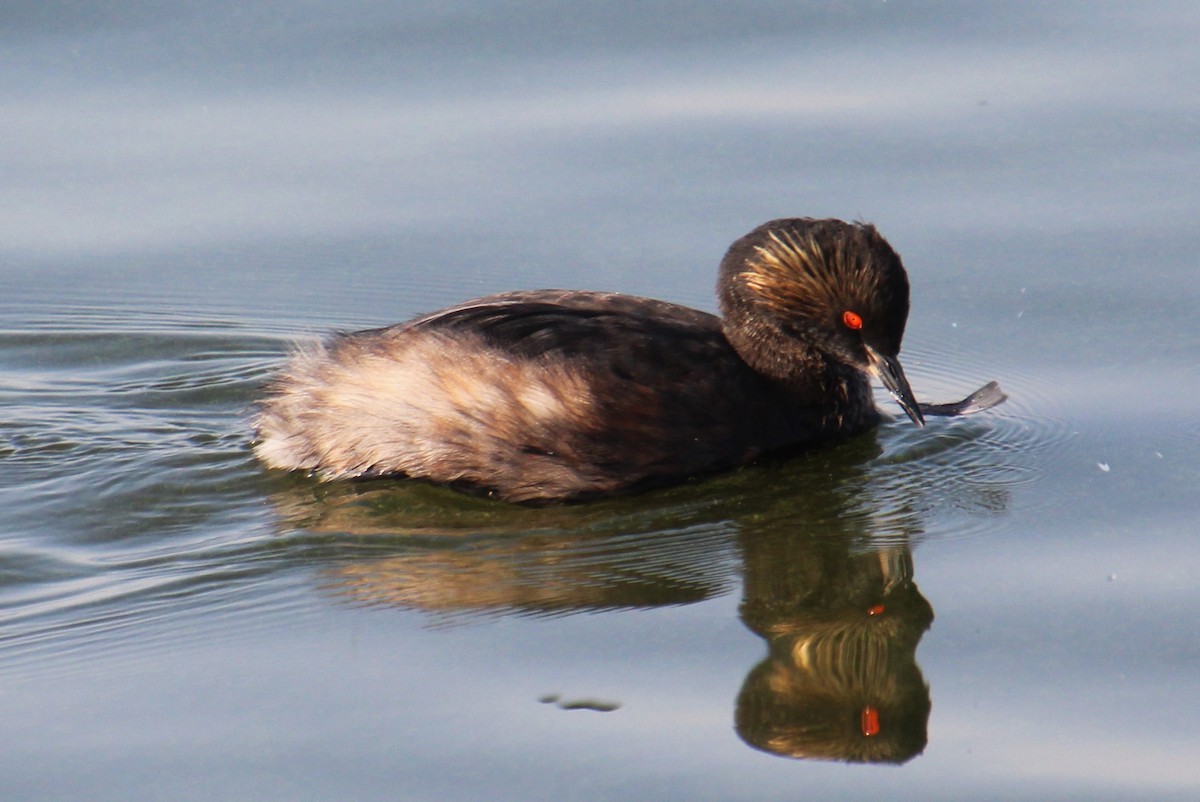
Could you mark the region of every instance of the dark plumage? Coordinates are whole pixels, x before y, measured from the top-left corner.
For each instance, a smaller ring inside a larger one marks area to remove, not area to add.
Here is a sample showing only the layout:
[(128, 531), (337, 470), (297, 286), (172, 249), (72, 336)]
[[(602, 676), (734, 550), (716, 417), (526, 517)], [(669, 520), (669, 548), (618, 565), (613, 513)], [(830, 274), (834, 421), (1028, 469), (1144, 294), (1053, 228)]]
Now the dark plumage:
[(767, 222), (733, 244), (722, 262), (718, 287), (723, 318), (678, 305), (620, 294), (555, 290), (517, 292), (487, 297), (386, 328), (337, 335), (311, 350), (300, 350), (272, 383), (256, 417), (256, 455), (270, 467), (311, 470), (327, 478), (404, 475), (481, 489), (512, 501), (568, 500), (625, 492), (747, 462), (764, 452), (850, 436), (879, 422), (867, 375), (878, 375), (915, 422), (924, 422), (897, 360), (908, 311), (908, 282), (899, 258), (872, 226), (831, 220), (788, 219)]

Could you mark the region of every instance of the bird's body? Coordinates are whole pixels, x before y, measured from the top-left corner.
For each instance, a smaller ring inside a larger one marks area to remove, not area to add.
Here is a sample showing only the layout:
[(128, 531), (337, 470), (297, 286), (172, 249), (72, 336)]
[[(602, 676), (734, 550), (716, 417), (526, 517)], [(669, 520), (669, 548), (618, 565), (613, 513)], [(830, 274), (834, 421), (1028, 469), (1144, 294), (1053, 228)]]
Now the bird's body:
[(273, 384), (258, 414), (256, 453), (270, 467), (311, 470), (327, 478), (403, 475), (480, 489), (509, 500), (539, 502), (578, 499), (626, 492), (748, 462), (764, 452), (848, 437), (879, 422), (867, 374), (879, 373), (915, 421), (921, 415), (896, 360), (908, 307), (908, 284), (898, 257), (871, 226), (804, 219), (769, 222), (733, 245), (722, 266), (720, 288), (723, 318), (674, 304), (618, 294), (556, 290), (511, 293), (484, 298), (393, 326), (335, 336), (313, 349), (299, 351)]

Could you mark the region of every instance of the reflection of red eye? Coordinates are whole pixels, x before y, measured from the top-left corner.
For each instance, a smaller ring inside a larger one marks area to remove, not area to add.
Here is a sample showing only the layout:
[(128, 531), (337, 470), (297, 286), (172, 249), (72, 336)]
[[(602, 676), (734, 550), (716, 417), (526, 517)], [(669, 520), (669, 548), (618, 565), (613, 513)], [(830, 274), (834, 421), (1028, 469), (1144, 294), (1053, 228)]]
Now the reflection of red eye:
[(843, 313), (842, 318), (843, 323), (850, 329), (855, 330), (861, 329), (863, 325), (863, 321), (860, 315), (852, 311), (847, 310)]
[(877, 708), (871, 705), (868, 705), (863, 708), (861, 715), (861, 730), (864, 736), (870, 737), (878, 734), (880, 730), (879, 714)]
[(883, 604), (877, 604), (872, 606), (867, 609), (867, 614), (871, 616), (880, 615), (886, 610)]

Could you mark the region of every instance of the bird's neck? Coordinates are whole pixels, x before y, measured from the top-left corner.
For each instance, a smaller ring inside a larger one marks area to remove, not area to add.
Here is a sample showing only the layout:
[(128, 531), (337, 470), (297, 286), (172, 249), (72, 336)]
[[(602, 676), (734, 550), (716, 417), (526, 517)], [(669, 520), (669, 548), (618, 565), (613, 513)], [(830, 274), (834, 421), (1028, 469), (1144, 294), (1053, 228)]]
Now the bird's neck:
[(850, 434), (874, 425), (879, 419), (868, 377), (860, 371), (809, 343), (787, 335), (770, 326), (727, 328), (724, 334), (739, 355), (753, 370), (780, 387), (798, 411), (806, 409), (820, 416), (822, 428), (832, 433)]

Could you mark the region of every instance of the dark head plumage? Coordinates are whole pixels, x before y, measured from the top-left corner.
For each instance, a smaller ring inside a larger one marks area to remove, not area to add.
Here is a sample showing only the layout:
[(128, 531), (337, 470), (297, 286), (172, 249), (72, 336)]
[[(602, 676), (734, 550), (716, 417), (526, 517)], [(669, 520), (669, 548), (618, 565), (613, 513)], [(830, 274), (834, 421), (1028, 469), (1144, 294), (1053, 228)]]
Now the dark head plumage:
[[(785, 380), (792, 369), (785, 360), (789, 349), (815, 349), (821, 356), (879, 377), (914, 421), (921, 425), (923, 419), (897, 359), (909, 310), (909, 284), (899, 256), (872, 225), (829, 219), (796, 218), (774, 220), (758, 227), (731, 245), (722, 263), (718, 288), (727, 336), (742, 353), (773, 354), (773, 362), (756, 364), (756, 368)], [(773, 348), (754, 347), (769, 342), (777, 345)], [(795, 359), (798, 366), (807, 367), (802, 359)]]

